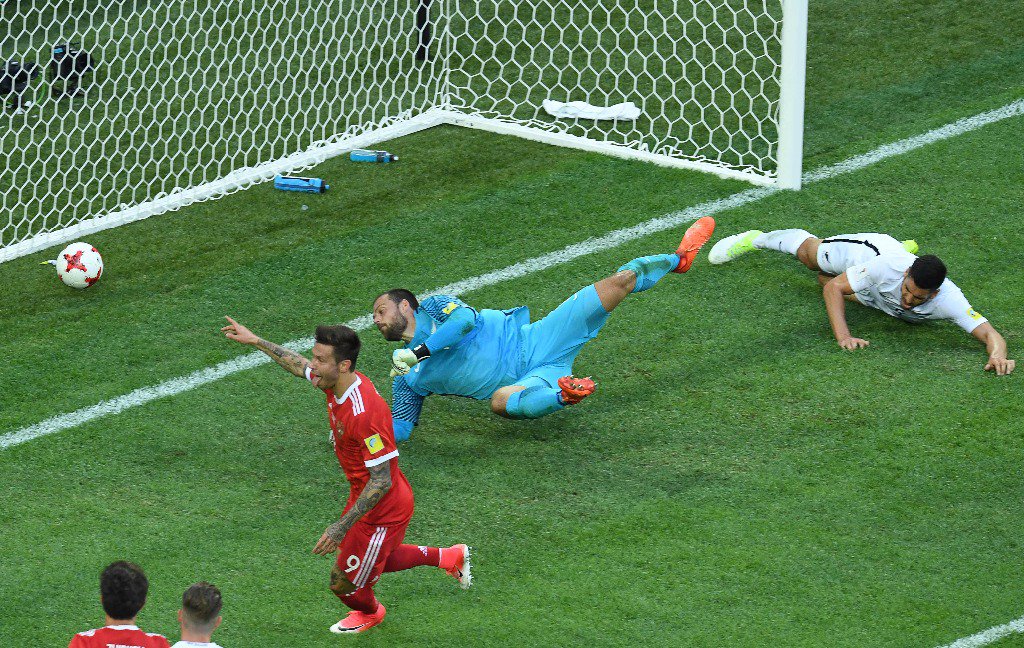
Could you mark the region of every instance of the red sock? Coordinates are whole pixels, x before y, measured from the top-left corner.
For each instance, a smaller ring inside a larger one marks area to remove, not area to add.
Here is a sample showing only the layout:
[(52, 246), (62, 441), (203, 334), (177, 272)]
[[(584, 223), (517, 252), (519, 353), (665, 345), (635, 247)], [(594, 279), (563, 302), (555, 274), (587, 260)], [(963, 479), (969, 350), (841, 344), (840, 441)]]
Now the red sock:
[(377, 611), (379, 604), (371, 587), (366, 586), (348, 595), (339, 595), (338, 598), (347, 606), (352, 609), (368, 614), (372, 614)]
[(384, 568), (384, 572), (392, 572), (404, 570), (419, 566), (432, 566), (436, 567), (440, 565), (441, 552), (440, 548), (403, 544), (394, 549), (388, 558)]

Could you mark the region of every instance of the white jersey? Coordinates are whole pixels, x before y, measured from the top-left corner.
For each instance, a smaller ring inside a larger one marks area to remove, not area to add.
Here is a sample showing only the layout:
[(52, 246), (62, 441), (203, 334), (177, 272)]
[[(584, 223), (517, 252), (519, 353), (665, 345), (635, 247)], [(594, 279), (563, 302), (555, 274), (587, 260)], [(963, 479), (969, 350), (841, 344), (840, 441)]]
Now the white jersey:
[(988, 320), (972, 308), (962, 292), (950, 279), (945, 279), (934, 297), (910, 309), (902, 308), (902, 286), (905, 273), (917, 257), (905, 251), (901, 253), (886, 253), (878, 255), (864, 263), (847, 268), (846, 275), (857, 299), (861, 303), (908, 322), (917, 323), (931, 319), (950, 320), (969, 333)]
[(822, 240), (818, 247), (817, 258), (818, 265), (825, 273), (838, 276), (853, 266), (865, 263), (880, 255), (908, 255), (911, 259), (915, 258), (906, 251), (902, 243), (889, 235), (874, 233), (861, 233), (833, 236)]

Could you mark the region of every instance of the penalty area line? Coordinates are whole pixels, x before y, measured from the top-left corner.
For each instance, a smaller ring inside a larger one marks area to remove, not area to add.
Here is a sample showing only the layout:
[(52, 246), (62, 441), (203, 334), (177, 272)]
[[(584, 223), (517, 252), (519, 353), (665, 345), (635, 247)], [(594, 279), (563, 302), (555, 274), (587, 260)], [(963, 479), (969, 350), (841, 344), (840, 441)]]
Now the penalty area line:
[[(436, 288), (422, 295), (445, 294), (458, 295), (528, 275), (668, 229), (693, 221), (702, 216), (711, 215), (759, 201), (782, 190), (772, 186), (749, 189), (724, 198), (700, 204), (597, 237), (481, 275)], [(40, 437), (52, 434), (143, 405), (157, 399), (177, 395), (216, 381), (241, 371), (272, 362), (261, 352), (254, 352), (157, 384), (137, 389), (127, 394), (68, 413), (55, 416), (35, 424), (0, 435), (0, 451)], [(999, 121), (1024, 114), (1024, 98), (997, 109), (961, 119), (922, 134), (884, 145), (866, 153), (804, 174), (802, 183), (810, 184), (847, 174), (936, 142), (951, 138)], [(368, 314), (345, 323), (358, 332), (372, 326), (372, 318)], [(302, 338), (283, 345), (303, 353), (312, 347), (312, 338)]]

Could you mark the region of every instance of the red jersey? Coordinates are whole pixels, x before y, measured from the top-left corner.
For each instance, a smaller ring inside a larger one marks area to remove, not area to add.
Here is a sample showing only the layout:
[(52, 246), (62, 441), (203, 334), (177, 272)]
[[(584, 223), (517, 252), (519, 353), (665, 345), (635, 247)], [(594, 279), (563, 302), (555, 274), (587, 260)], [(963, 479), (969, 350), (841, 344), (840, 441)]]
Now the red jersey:
[[(389, 461), (392, 485), (390, 491), (361, 519), (367, 524), (390, 525), (408, 522), (413, 512), (413, 493), (408, 481), (398, 466), (398, 452), (394, 436), (391, 411), (385, 400), (380, 396), (372, 382), (364, 375), (356, 371), (356, 380), (340, 397), (326, 389), (328, 413), (334, 448), (339, 462), (350, 484), (350, 493), (342, 515), (352, 506), (369, 480), (369, 468)], [(310, 369), (306, 368), (306, 378), (310, 379)]]
[(114, 626), (108, 626), (79, 633), (74, 636), (69, 644), (69, 648), (169, 648), (170, 644), (166, 638), (160, 634), (144, 632), (134, 625), (118, 625)]

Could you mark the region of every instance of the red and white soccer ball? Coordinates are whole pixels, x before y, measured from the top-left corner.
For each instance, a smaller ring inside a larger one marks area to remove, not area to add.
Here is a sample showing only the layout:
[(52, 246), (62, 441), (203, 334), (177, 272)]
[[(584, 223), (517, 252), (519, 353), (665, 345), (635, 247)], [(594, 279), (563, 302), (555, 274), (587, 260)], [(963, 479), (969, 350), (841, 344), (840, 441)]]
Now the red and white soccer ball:
[(103, 271), (103, 260), (96, 248), (84, 242), (77, 242), (69, 245), (59, 254), (55, 262), (57, 273), (63, 283), (73, 288), (80, 289), (88, 288), (98, 281)]

